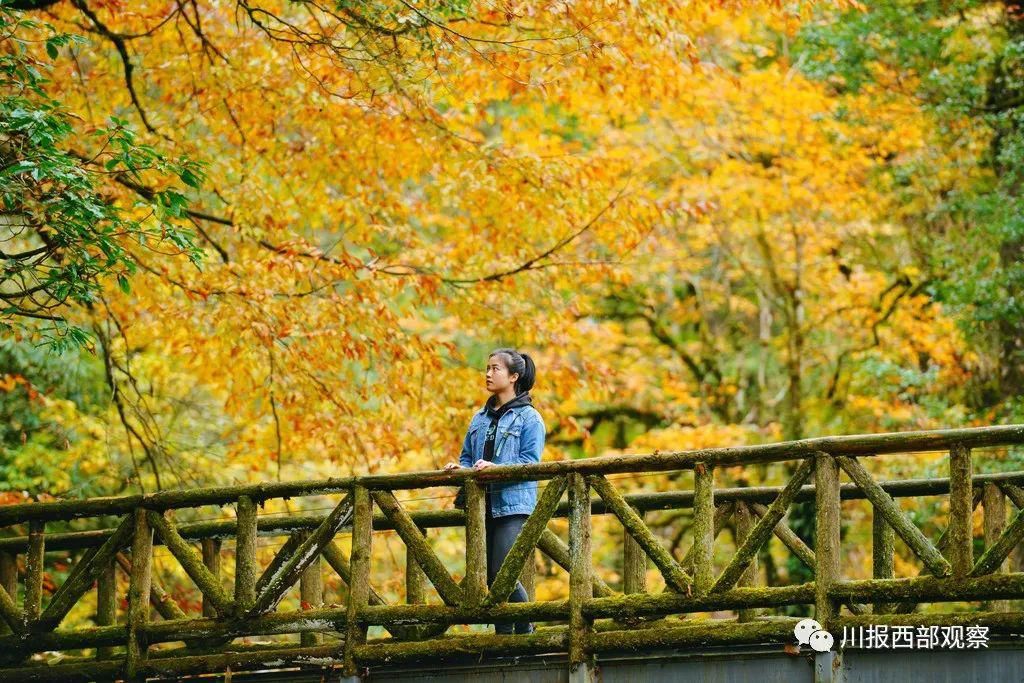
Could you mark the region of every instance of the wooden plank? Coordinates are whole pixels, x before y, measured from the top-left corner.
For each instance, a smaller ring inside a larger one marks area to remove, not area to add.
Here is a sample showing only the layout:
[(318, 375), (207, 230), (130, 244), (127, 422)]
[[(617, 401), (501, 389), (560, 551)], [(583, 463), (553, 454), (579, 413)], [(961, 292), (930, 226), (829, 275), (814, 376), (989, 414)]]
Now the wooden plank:
[(454, 580), (432, 550), (419, 529), (391, 492), (383, 491), (371, 491), (373, 499), (384, 514), (395, 525), (395, 529), (437, 590), (445, 604), (455, 605), (462, 604), (464, 597), (462, 589)]
[(484, 604), (491, 605), (505, 602), (514, 589), (525, 564), (545, 529), (567, 485), (565, 477), (559, 477), (549, 481), (538, 501), (534, 510), (527, 519), (495, 576)]
[(160, 513), (150, 510), (146, 517), (149, 524), (160, 536), (168, 550), (178, 561), (181, 566), (197, 586), (204, 598), (209, 600), (219, 615), (228, 615), (233, 613), (234, 607), (230, 598), (220, 584), (219, 579), (212, 574), (203, 563), (200, 555), (177, 532), (173, 524)]
[(671, 590), (682, 593), (690, 593), (693, 580), (683, 569), (622, 497), (603, 476), (589, 476), (586, 481), (605, 502), (627, 530), (640, 544), (661, 572)]
[(885, 518), (894, 530), (921, 560), (934, 576), (948, 576), (953, 569), (942, 554), (905, 515), (891, 496), (884, 491), (856, 459), (837, 455), (836, 460), (852, 479), (865, 493), (874, 506)]

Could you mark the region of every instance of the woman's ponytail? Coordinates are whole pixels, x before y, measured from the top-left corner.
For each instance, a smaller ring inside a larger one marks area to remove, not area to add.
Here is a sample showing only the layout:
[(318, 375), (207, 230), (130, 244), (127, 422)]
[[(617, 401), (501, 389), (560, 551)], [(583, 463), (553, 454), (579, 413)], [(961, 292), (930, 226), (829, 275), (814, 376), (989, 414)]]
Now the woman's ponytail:
[(520, 353), (524, 363), (524, 368), (515, 384), (515, 390), (517, 395), (529, 391), (535, 385), (536, 371), (536, 367), (534, 362), (527, 353)]
[(514, 388), (517, 396), (527, 392), (535, 385), (536, 367), (534, 362), (527, 353), (522, 353), (510, 348), (500, 348), (493, 351), (490, 356), (503, 356), (503, 360), (509, 373), (518, 375)]

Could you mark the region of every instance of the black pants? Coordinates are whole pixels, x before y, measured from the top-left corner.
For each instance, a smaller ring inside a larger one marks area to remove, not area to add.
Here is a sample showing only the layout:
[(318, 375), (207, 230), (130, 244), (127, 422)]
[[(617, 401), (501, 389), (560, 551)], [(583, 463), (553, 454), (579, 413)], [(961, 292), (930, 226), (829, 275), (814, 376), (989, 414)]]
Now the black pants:
[[(492, 584), (504, 560), (515, 541), (528, 517), (527, 515), (514, 515), (492, 518), (488, 515), (486, 523), (487, 564), (488, 586)], [(532, 625), (528, 622), (518, 622), (513, 625), (509, 624), (495, 624), (495, 632), (500, 634), (523, 633), (532, 633)], [(509, 598), (508, 602), (528, 602), (528, 596), (521, 583), (517, 582), (514, 590)]]

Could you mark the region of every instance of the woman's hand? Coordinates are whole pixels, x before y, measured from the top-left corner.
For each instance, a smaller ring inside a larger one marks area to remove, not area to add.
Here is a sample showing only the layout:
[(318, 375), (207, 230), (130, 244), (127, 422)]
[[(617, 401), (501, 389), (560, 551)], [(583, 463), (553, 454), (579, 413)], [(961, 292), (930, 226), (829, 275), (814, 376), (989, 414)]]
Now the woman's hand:
[(456, 462), (450, 462), (445, 464), (443, 468), (444, 471), (452, 471), (460, 468), (462, 466)]
[(483, 470), (491, 467), (495, 466), (495, 463), (486, 460), (480, 459), (473, 465), (473, 469), (477, 471)]

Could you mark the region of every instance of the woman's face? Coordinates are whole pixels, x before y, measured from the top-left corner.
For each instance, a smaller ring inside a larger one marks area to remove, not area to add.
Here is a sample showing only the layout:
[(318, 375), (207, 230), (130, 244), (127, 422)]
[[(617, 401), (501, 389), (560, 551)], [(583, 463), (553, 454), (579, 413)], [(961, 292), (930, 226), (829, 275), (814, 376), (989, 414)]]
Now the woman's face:
[(518, 378), (518, 374), (509, 374), (505, 360), (502, 355), (489, 356), (486, 372), (486, 387), (489, 392), (494, 393), (500, 393), (511, 387)]

